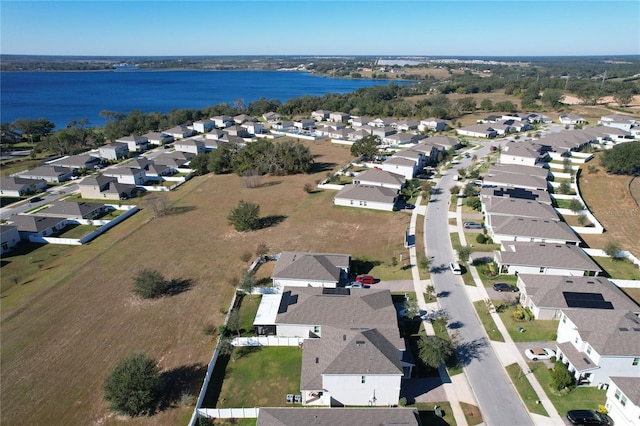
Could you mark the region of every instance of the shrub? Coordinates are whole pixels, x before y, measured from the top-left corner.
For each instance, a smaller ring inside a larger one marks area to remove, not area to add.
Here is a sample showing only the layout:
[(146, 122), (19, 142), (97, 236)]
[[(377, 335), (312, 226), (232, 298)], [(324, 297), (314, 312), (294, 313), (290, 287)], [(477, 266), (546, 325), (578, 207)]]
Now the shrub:
[(131, 416), (136, 416), (153, 413), (162, 389), (162, 383), (159, 369), (155, 360), (143, 353), (139, 353), (122, 360), (105, 380), (104, 387), (105, 394), (104, 399), (111, 403), (111, 409), (119, 413)]
[(134, 278), (134, 294), (146, 299), (159, 297), (167, 293), (171, 284), (157, 271), (149, 269), (143, 269), (138, 272)]
[(231, 210), (227, 218), (230, 224), (233, 225), (236, 231), (241, 231), (255, 230), (260, 227), (260, 207), (258, 204), (247, 202), (240, 200), (236, 208)]
[(485, 244), (487, 238), (484, 234), (480, 233), (476, 236), (476, 242), (480, 244)]
[(405, 397), (401, 397), (398, 404), (399, 406), (404, 407), (407, 405), (407, 398)]
[(573, 384), (574, 378), (568, 370), (566, 366), (560, 361), (556, 361), (553, 368), (551, 370), (551, 385), (554, 390), (562, 390), (569, 387)]

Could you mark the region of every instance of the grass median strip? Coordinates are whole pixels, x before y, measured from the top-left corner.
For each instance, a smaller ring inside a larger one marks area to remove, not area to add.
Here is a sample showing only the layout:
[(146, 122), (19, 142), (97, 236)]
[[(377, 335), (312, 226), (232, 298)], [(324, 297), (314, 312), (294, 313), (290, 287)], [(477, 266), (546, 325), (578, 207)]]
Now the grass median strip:
[(539, 402), (539, 396), (538, 396), (528, 380), (524, 372), (516, 362), (506, 367), (508, 373), (521, 398), (525, 404), (529, 412), (540, 415), (549, 416), (546, 410)]
[(504, 338), (497, 328), (497, 327), (487, 308), (485, 301), (480, 300), (480, 301), (473, 302), (475, 308), (481, 321), (490, 340), (504, 342)]

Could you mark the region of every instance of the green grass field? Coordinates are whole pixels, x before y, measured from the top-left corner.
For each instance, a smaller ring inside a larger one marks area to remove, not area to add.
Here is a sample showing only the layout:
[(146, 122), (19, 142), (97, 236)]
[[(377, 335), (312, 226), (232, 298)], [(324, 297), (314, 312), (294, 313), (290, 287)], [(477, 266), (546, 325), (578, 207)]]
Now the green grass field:
[[(515, 321), (513, 315), (516, 308), (512, 306), (499, 313), (502, 321), (514, 342), (525, 342), (548, 341), (555, 340), (555, 336), (559, 321), (545, 320)], [(524, 331), (520, 332), (521, 327)], [(498, 303), (498, 300), (493, 303)]]

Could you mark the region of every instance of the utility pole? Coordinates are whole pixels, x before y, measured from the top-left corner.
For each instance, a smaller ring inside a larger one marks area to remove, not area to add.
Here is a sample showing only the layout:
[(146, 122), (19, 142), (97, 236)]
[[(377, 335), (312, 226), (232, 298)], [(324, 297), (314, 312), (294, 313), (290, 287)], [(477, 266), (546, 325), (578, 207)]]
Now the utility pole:
[(602, 80), (600, 89), (604, 88), (603, 87), (604, 82), (605, 82), (607, 71), (605, 70)]

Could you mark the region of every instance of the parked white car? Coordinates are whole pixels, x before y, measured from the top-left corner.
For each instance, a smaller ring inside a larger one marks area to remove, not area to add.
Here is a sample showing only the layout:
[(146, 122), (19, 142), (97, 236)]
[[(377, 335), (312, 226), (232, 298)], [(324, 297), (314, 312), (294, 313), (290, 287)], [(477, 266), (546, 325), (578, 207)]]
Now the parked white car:
[(543, 360), (547, 360), (551, 358), (556, 356), (555, 351), (549, 348), (530, 348), (525, 350), (525, 354), (529, 359), (534, 361)]

